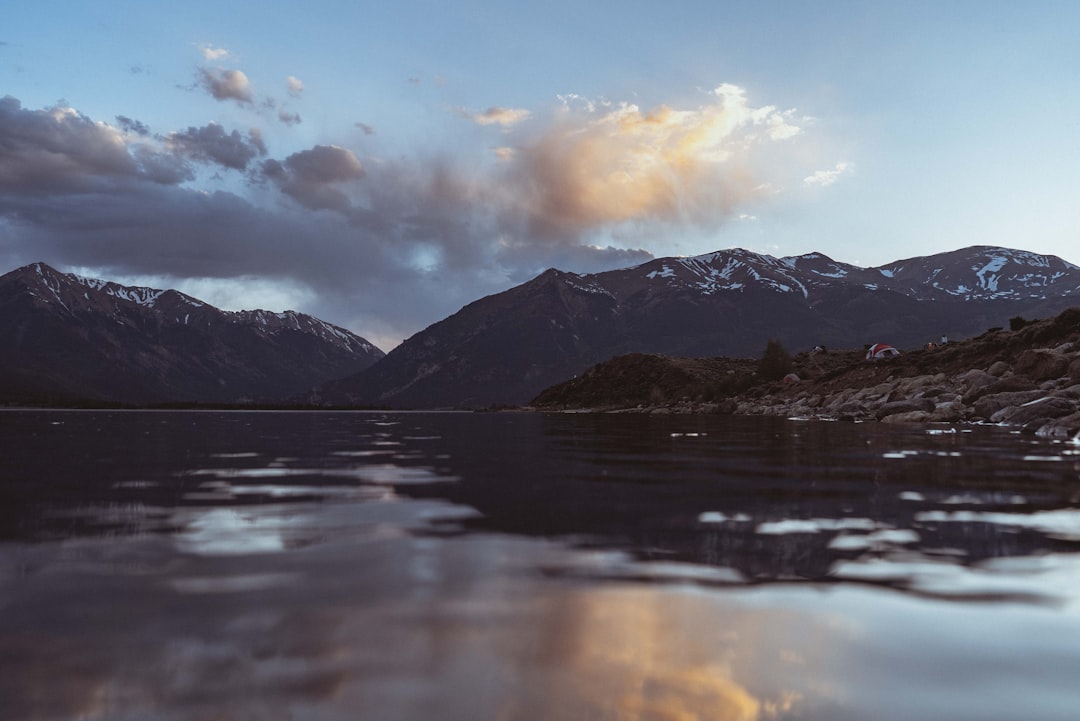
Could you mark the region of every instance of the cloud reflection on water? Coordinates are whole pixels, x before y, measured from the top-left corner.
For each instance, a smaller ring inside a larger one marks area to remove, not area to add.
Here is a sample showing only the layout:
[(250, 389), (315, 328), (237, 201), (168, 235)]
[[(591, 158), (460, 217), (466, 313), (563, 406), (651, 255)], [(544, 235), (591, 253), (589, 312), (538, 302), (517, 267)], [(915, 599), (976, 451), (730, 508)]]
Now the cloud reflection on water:
[[(1074, 477), (1063, 464), (1040, 463), (1036, 474), (1022, 458), (986, 454), (1001, 436), (934, 435), (930, 453), (891, 458), (888, 449), (909, 447), (902, 430), (753, 424), (750, 419), (644, 419), (540, 418), (522, 414), (402, 415), (392, 457), (373, 444), (389, 440), (363, 434), (370, 417), (360, 414), (116, 414), (110, 427), (98, 415), (67, 414), (72, 452), (56, 453), (57, 433), (24, 437), (27, 453), (8, 477), (33, 482), (0, 488), (32, 520), (42, 482), (58, 469), (72, 480), (47, 487), (46, 512), (65, 526), (33, 527), (0, 547), (0, 720), (210, 721), (214, 719), (456, 719), (644, 721), (861, 721), (1075, 720), (1080, 562), (1070, 532), (1076, 521)], [(118, 465), (76, 424), (89, 421), (114, 429), (116, 445), (142, 462)], [(83, 453), (89, 437), (97, 465), (59, 466), (33, 445), (39, 437), (55, 458)], [(130, 447), (131, 431), (151, 418), (163, 427), (153, 442)]]
[[(605, 721), (827, 719), (831, 721), (925, 719), (964, 700), (971, 712), (954, 718), (1016, 719), (1040, 690), (1050, 693), (1036, 718), (1065, 720), (1079, 698), (1062, 693), (1067, 675), (1080, 672), (1072, 641), (1080, 631), (1080, 618), (1027, 604), (952, 605), (868, 587), (763, 586), (714, 592), (673, 574), (662, 583), (576, 577), (555, 581), (534, 569), (577, 563), (578, 555), (551, 543), (499, 536), (455, 538), (397, 536), (361, 543), (326, 543), (283, 554), (174, 556), (161, 539), (135, 536), (124, 541), (87, 540), (27, 548), (0, 547), (9, 599), (0, 627), (0, 658), (7, 658), (0, 719), (163, 719), (414, 719), (544, 721), (585, 718)], [(1004, 624), (1021, 633), (1008, 639), (1009, 654), (971, 655), (969, 651), (986, 643), (986, 630)], [(1058, 578), (1077, 573), (1075, 558), (1043, 566)], [(1018, 694), (1010, 699), (992, 691), (982, 698), (970, 688), (977, 677), (979, 689), (1002, 685)], [(117, 563), (142, 564), (142, 573), (115, 574)], [(614, 556), (599, 556), (594, 565), (625, 563)]]

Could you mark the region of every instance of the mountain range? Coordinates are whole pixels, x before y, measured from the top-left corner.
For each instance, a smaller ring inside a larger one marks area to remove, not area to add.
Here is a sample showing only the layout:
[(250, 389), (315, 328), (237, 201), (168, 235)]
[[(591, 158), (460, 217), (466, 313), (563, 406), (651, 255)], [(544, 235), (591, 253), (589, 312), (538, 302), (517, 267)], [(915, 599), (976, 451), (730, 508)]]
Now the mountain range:
[(1014, 317), (1043, 318), (1080, 304), (1080, 268), (1056, 257), (997, 247), (976, 246), (869, 268), (839, 263), (819, 253), (780, 258), (736, 248), (692, 257), (656, 259), (634, 267), (585, 275), (550, 269), (526, 283), (476, 301), (414, 335), (386, 354), (350, 331), (294, 311), (223, 311), (177, 291), (131, 287), (59, 272), (39, 262), (0, 276), (0, 402), (65, 402), (84, 398), (129, 403), (192, 402), (215, 403), (259, 402), (409, 408), (475, 408), (525, 404), (547, 387), (574, 377), (595, 364), (632, 352), (682, 357), (758, 358), (771, 338), (795, 353), (817, 345), (854, 349), (878, 341), (909, 349), (946, 337), (960, 339), (1005, 325)]
[(976, 246), (945, 253), (906, 259), (870, 269), (839, 263), (819, 253), (780, 258), (736, 248), (693, 257), (656, 259), (634, 267), (591, 274), (578, 274), (551, 269), (517, 287), (479, 300), (406, 340), (379, 362), (352, 377), (327, 384), (320, 391), (321, 402), (387, 405), (397, 407), (481, 407), (525, 404), (543, 389), (572, 377), (597, 363), (635, 351), (683, 357), (759, 357), (770, 338), (778, 340), (793, 352), (817, 346), (852, 348), (882, 341), (900, 347), (918, 347), (943, 337), (964, 338), (1007, 323), (1013, 317), (1045, 318), (1080, 303), (1080, 268), (1057, 257), (998, 247)]
[(34, 263), (0, 276), (0, 401), (11, 403), (69, 403), (88, 400), (138, 404), (170, 402), (232, 403), (277, 402), (307, 393), (322, 382), (359, 372), (386, 355), (357, 334), (298, 312), (224, 311), (178, 291), (135, 287), (59, 272), (44, 263)]

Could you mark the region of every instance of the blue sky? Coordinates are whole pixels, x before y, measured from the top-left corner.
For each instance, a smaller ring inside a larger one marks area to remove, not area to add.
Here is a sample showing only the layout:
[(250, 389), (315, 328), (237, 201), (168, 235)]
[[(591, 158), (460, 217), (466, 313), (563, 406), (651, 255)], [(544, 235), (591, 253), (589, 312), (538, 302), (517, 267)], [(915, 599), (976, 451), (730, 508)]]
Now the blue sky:
[(38, 259), (72, 271), (140, 284), (177, 287), (225, 308), (300, 309), (353, 329), (386, 349), (480, 296), (506, 289), (552, 266), (585, 273), (657, 258), (741, 247), (778, 256), (820, 251), (837, 260), (867, 266), (979, 244), (1021, 248), (1080, 262), (1079, 160), (1080, 4), (1069, 2), (677, 2), (673, 3), (305, 2), (80, 3), (8, 0), (0, 15), (0, 272)]

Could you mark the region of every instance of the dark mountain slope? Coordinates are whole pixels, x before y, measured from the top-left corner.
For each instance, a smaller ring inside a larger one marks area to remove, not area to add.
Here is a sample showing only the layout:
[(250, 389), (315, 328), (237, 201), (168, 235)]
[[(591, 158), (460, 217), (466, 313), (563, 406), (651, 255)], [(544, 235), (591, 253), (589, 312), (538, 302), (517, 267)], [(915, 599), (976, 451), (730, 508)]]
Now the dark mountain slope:
[(6, 402), (67, 402), (79, 398), (131, 403), (273, 401), (304, 393), (319, 384), (366, 368), (385, 355), (365, 340), (348, 331), (303, 314), (260, 311), (225, 312), (177, 291), (130, 287), (59, 272), (39, 262), (0, 276), (0, 399)]
[(1075, 304), (1080, 296), (1080, 269), (1057, 258), (1009, 249), (979, 246), (937, 255), (909, 259), (877, 268), (861, 268), (836, 262), (819, 253), (780, 259), (736, 248), (689, 258), (660, 258), (632, 268), (585, 275), (550, 270), (517, 288), (482, 299), (412, 337), (370, 369), (324, 388), (320, 399), (330, 403), (367, 403), (402, 407), (481, 407), (494, 404), (522, 404), (552, 383), (572, 377), (599, 361), (631, 352), (690, 357), (758, 357), (769, 339), (776, 338), (795, 351), (819, 345), (850, 348), (881, 341), (912, 348), (944, 337), (963, 338), (1005, 324), (1012, 316), (1046, 317)]

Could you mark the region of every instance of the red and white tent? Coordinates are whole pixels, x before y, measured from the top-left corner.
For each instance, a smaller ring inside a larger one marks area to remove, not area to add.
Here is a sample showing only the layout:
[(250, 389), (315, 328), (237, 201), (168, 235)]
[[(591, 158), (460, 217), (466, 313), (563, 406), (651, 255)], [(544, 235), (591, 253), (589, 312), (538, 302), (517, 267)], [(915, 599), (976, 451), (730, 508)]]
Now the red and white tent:
[(870, 346), (867, 351), (866, 360), (870, 361), (899, 355), (900, 353), (896, 348), (888, 344), (878, 343)]

